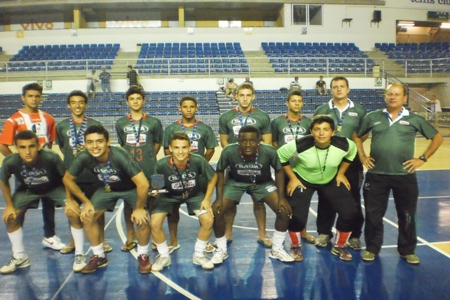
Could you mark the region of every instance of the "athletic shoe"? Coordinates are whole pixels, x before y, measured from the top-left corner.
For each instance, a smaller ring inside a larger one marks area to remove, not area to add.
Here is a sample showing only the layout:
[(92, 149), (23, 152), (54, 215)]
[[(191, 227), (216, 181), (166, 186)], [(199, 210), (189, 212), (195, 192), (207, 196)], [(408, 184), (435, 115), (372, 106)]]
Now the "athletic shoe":
[(147, 254), (142, 254), (138, 256), (138, 269), (139, 273), (145, 274), (151, 272), (152, 268), (152, 266), (149, 260), (149, 255)]
[(180, 247), (180, 244), (175, 245), (177, 246), (168, 246), (169, 250), (169, 254), (171, 254), (175, 251), (179, 249), (180, 249), (181, 245)]
[(210, 253), (214, 252), (215, 248), (209, 241), (206, 246), (205, 252)]
[(375, 254), (370, 252), (366, 250), (366, 252), (365, 250), (361, 256), (362, 260), (367, 261), (372, 261), (374, 260), (376, 255)]
[(86, 259), (84, 255), (82, 254), (77, 254), (74, 256), (73, 271), (76, 272), (80, 272), (86, 265)]
[(304, 234), (302, 230), (301, 234), (301, 238), (305, 240), (306, 242), (311, 244), (315, 244), (316, 240), (316, 238), (307, 232), (305, 230)]
[(12, 258), (7, 265), (3, 266), (0, 270), (0, 273), (3, 274), (8, 274), (13, 272), (17, 269), (20, 268), (24, 268), (30, 266), (30, 262), (27, 254), (24, 257), (19, 259), (17, 258), (12, 257)]
[(345, 247), (343, 247), (333, 246), (332, 250), (332, 254), (338, 256), (341, 260), (346, 261), (350, 261), (352, 260), (352, 256)]
[(54, 250), (58, 250), (59, 251), (65, 247), (65, 244), (61, 243), (60, 239), (55, 235), (55, 236), (48, 238), (43, 237), (42, 244), (45, 247), (50, 248)]
[(272, 251), (271, 249), (269, 256), (271, 258), (277, 259), (283, 262), (293, 262), (295, 261), (293, 257), (286, 252), (283, 248), (277, 249), (273, 249), (272, 247)]
[(171, 264), (171, 260), (170, 256), (164, 256), (158, 255), (154, 264), (152, 265), (151, 270), (155, 272), (158, 272), (162, 270), (165, 266), (169, 266)]
[(299, 262), (303, 261), (303, 256), (301, 246), (291, 246), (290, 250), (290, 254), (294, 259), (294, 260)]
[(317, 239), (316, 238), (315, 245), (321, 247), (326, 247), (327, 245), (331, 240), (331, 239), (330, 235), (322, 234), (321, 233)]
[(210, 261), (215, 265), (216, 264), (222, 264), (224, 260), (228, 258), (228, 254), (221, 249), (220, 248), (216, 248), (214, 251), (213, 255)]
[(360, 250), (361, 248), (361, 243), (359, 239), (360, 238), (350, 238), (347, 243), (349, 246), (351, 248), (355, 250)]
[(259, 236), (257, 238), (257, 242), (267, 248), (271, 248), (272, 246), (272, 239), (267, 237), (265, 238), (263, 238)]
[(112, 245), (111, 247), (108, 243), (104, 242), (106, 243), (103, 243), (104, 253), (108, 253), (112, 251), (113, 250)]
[(81, 271), (82, 273), (86, 274), (94, 272), (98, 269), (96, 268), (101, 268), (107, 266), (108, 264), (108, 260), (105, 254), (105, 257), (100, 257), (96, 255), (92, 255), (89, 262)]
[(419, 264), (420, 262), (420, 260), (418, 256), (414, 254), (408, 254), (410, 255), (406, 255), (402, 256), (404, 255), (400, 256), (405, 259), (409, 264)]
[(201, 265), (203, 269), (209, 270), (214, 269), (214, 264), (208, 258), (205, 253), (201, 256), (197, 256), (194, 252), (193, 257), (193, 263), (196, 265)]
[(73, 246), (68, 245), (64, 247), (60, 250), (61, 255), (62, 254), (67, 254), (71, 253), (75, 251), (75, 247)]

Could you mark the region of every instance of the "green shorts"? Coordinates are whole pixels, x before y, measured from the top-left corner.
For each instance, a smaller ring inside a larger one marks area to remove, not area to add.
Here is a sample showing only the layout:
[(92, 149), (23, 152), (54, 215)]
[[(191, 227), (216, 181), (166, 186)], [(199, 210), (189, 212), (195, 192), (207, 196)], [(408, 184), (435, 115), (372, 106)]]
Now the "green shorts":
[(179, 200), (166, 195), (161, 194), (159, 197), (155, 198), (155, 200), (151, 214), (162, 213), (164, 212), (168, 214), (172, 212), (174, 206), (179, 204), (186, 203), (189, 212), (193, 214), (194, 210), (200, 210), (201, 203), (204, 198), (204, 194), (200, 192), (196, 195), (187, 199), (187, 201), (183, 200)]
[(98, 188), (90, 199), (90, 200), (93, 205), (95, 210), (104, 210), (113, 211), (118, 200), (121, 199), (128, 203), (133, 210), (136, 208), (137, 200), (137, 193), (136, 189), (133, 189), (125, 191), (116, 191), (106, 192), (104, 186)]
[(61, 207), (65, 206), (66, 192), (64, 186), (60, 186), (54, 189), (53, 189), (46, 193), (42, 194), (36, 194), (32, 192), (28, 192), (25, 190), (16, 190), (12, 196), (12, 201), (15, 208), (17, 210), (25, 208), (38, 208), (39, 203), (39, 199), (43, 198), (47, 198), (54, 202), (56, 207)]
[(253, 184), (249, 183), (244, 183), (238, 182), (232, 179), (228, 178), (225, 184), (224, 183), (223, 198), (231, 200), (239, 204), (242, 196), (244, 192), (252, 196), (259, 202), (263, 202), (263, 199), (269, 195), (277, 191), (274, 181), (270, 181), (262, 183), (256, 184), (256, 188), (253, 188)]
[[(100, 181), (99, 182), (91, 183), (77, 183), (77, 184), (84, 194), (88, 199), (91, 199), (96, 190), (103, 186)], [(83, 204), (82, 203), (80, 200), (75, 197), (74, 196), (74, 200), (79, 204)]]

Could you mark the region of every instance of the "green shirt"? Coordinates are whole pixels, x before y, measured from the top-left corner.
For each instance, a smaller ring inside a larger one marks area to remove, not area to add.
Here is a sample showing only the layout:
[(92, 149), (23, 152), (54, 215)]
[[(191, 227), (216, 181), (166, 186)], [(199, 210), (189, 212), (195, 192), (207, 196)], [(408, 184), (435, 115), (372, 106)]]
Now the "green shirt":
[(229, 167), (231, 171), (227, 173), (229, 177), (238, 182), (253, 183), (253, 177), (256, 176), (255, 183), (264, 183), (272, 180), (270, 167), (273, 167), (277, 172), (281, 167), (280, 161), (274, 147), (266, 144), (260, 143), (257, 158), (249, 161), (243, 160), (237, 143), (227, 145), (223, 150), (217, 164), (217, 170), (222, 171)]
[(220, 116), (219, 121), (219, 134), (224, 134), (228, 135), (228, 143), (234, 143), (238, 141), (237, 138), (240, 128), (245, 125), (252, 125), (258, 128), (262, 135), (271, 133), (270, 124), (270, 118), (268, 114), (253, 106), (249, 113), (242, 113), (240, 119), (239, 116), (238, 110), (239, 109), (235, 108), (226, 112)]
[[(64, 164), (67, 169), (72, 163), (75, 157), (73, 151), (74, 151), (75, 139), (70, 138), (75, 134), (71, 132), (69, 117), (59, 122), (56, 127), (56, 141), (63, 153), (64, 159)], [(86, 171), (77, 178), (77, 183), (91, 183), (96, 180), (96, 176), (92, 176), (92, 173)], [(80, 132), (80, 128), (82, 127), (82, 123), (75, 123), (76, 132), (77, 132), (78, 139), (84, 147), (84, 131)], [(86, 128), (93, 125), (101, 124), (97, 119), (87, 117)]]
[(139, 148), (136, 144), (136, 139), (137, 131), (139, 131), (139, 125), (140, 121), (135, 121), (133, 127), (130, 120), (130, 115), (125, 116), (118, 119), (115, 125), (118, 138), (118, 142), (137, 162), (149, 181), (152, 175), (155, 174), (156, 156), (157, 154), (154, 150), (154, 143), (162, 143), (163, 130), (160, 120), (147, 114), (144, 114), (140, 128), (139, 139)]
[[(272, 141), (277, 143), (279, 148), (280, 147), (293, 140), (304, 136), (309, 134), (309, 128), (311, 121), (310, 119), (302, 115), (299, 120), (301, 122), (288, 120), (287, 114), (284, 114), (274, 119), (271, 123)], [(288, 125), (291, 124), (291, 126)]]
[[(164, 199), (170, 202), (170, 197), (181, 201), (183, 192), (187, 189), (189, 191), (188, 198), (194, 197), (195, 196), (202, 191), (199, 180), (200, 176), (205, 177), (209, 180), (214, 176), (214, 170), (211, 166), (202, 156), (195, 154), (190, 154), (188, 163), (185, 168), (178, 168), (178, 173), (174, 168), (171, 154), (158, 160), (156, 165), (157, 173), (164, 175), (165, 184), (164, 188), (168, 190), (168, 196)], [(180, 176), (182, 177), (183, 183), (181, 183)], [(172, 202), (180, 202), (175, 200)]]
[[(215, 148), (218, 144), (217, 140), (211, 127), (200, 121), (197, 121), (196, 128), (195, 125), (189, 126), (185, 126), (185, 131), (188, 135), (190, 139), (191, 143), (191, 152), (200, 155), (204, 157), (206, 150)], [(175, 132), (182, 131), (181, 121), (180, 120), (171, 124), (166, 128), (164, 132), (163, 143), (163, 148), (168, 148), (170, 136)], [(194, 126), (195, 127), (195, 134), (194, 131)]]
[(297, 156), (296, 159), (297, 163), (292, 167), (294, 172), (298, 174), (303, 179), (312, 184), (327, 184), (336, 176), (340, 165), (343, 161), (351, 163), (356, 155), (357, 151), (356, 146), (353, 141), (343, 137), (332, 136), (330, 146), (326, 149), (320, 149), (315, 146), (314, 138), (311, 135), (292, 141), (277, 150), (280, 160), (283, 165), (288, 165), (290, 160), (293, 156)]
[(372, 131), (372, 138), (371, 143), (370, 156), (375, 159), (373, 168), (368, 170), (369, 173), (395, 175), (405, 175), (410, 174), (404, 168), (404, 162), (414, 157), (415, 141), (416, 133), (419, 132), (428, 139), (433, 138), (438, 132), (435, 128), (422, 117), (403, 108), (402, 114), (391, 125), (386, 109), (371, 112), (365, 117), (357, 134), (360, 136)]
[(109, 178), (109, 185), (111, 186), (111, 190), (116, 191), (125, 191), (136, 188), (135, 183), (130, 179), (142, 171), (136, 161), (122, 148), (110, 146), (109, 151), (108, 159), (111, 163), (110, 169), (108, 170), (108, 162), (100, 163), (85, 150), (84, 150), (78, 154), (67, 171), (73, 176), (78, 177), (82, 173), (83, 169), (86, 169), (97, 177), (97, 179), (106, 185), (103, 179), (104, 177)]
[(65, 167), (59, 155), (52, 151), (47, 149), (40, 149), (38, 153), (37, 161), (33, 167), (27, 167), (23, 168), (24, 165), (18, 153), (14, 153), (4, 158), (0, 172), (0, 180), (5, 183), (8, 183), (9, 178), (14, 174), (19, 183), (17, 190), (25, 190), (27, 189), (31, 192), (37, 194), (43, 194), (58, 187), (62, 186), (62, 178), (65, 172)]
[[(360, 124), (366, 113), (365, 109), (361, 105), (353, 103), (349, 98), (348, 100), (349, 104), (347, 108), (341, 113), (338, 109), (334, 107), (332, 98), (329, 102), (317, 108), (314, 114), (314, 116), (321, 114), (326, 115), (332, 118), (335, 123), (335, 135), (349, 138), (350, 139), (352, 138), (352, 134), (358, 130), (360, 126)], [(338, 127), (341, 121), (342, 131)]]

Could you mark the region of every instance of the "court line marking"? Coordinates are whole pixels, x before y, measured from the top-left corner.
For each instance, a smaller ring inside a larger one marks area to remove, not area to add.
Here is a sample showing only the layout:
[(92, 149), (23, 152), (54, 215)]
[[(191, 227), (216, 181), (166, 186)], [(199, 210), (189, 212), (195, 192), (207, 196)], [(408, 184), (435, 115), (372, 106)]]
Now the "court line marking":
[[(59, 288), (51, 299), (52, 300), (56, 299), (56, 298), (65, 286), (73, 276), (75, 272), (72, 270), (68, 277), (67, 277)], [(112, 217), (105, 226), (104, 230), (105, 228), (105, 231), (112, 222), (115, 217), (116, 219), (117, 212), (117, 210), (113, 215)], [(83, 254), (86, 255), (91, 251), (91, 247), (89, 245), (89, 247), (85, 253)], [(81, 276), (85, 276), (87, 275), (83, 275)], [(87, 241), (87, 238), (86, 239)]]
[[(169, 278), (159, 272), (152, 272), (154, 271), (150, 272), (159, 279), (178, 292), (184, 296), (189, 299), (197, 300), (201, 300), (202, 299), (194, 295), (177, 284), (169, 279)], [(127, 239), (121, 222), (121, 217), (118, 217), (116, 217), (116, 225), (117, 231), (123, 243), (125, 243)], [(121, 216), (121, 212), (122, 212), (124, 207), (124, 203), (122, 202), (117, 211), (119, 214)], [(133, 248), (133, 250), (129, 252), (132, 254), (135, 259), (137, 259), (137, 253)], [(138, 272), (138, 270), (135, 271)]]

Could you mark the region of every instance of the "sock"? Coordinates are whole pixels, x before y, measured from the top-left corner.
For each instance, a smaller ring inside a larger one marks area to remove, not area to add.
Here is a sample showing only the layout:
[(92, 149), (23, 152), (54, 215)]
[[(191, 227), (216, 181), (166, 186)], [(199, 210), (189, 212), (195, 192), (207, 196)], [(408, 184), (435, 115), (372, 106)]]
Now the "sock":
[(294, 247), (300, 247), (301, 245), (301, 232), (295, 232), (289, 231), (289, 235), (291, 239), (291, 245)]
[(137, 253), (138, 257), (140, 255), (144, 255), (148, 254), (148, 252), (149, 244), (148, 244), (144, 246), (142, 246), (138, 244), (137, 249)]
[(11, 242), (12, 246), (13, 256), (18, 259), (22, 258), (26, 255), (23, 243), (23, 231), (21, 227), (19, 229), (11, 233), (8, 232), (8, 236)]
[(342, 232), (338, 230), (336, 234), (336, 237), (334, 246), (341, 247), (345, 247), (345, 245), (347, 242), (352, 232)]
[(216, 238), (217, 246), (220, 249), (224, 252), (227, 252), (227, 241), (225, 236), (218, 238)]
[(204, 255), (204, 251), (206, 250), (207, 241), (203, 241), (197, 238), (194, 249), (195, 253), (196, 256), (200, 257)]
[(91, 248), (93, 252), (93, 254), (103, 258), (104, 256), (105, 258), (105, 255), (103, 245), (101, 242), (98, 246), (91, 246)]
[(164, 241), (164, 242), (160, 244), (156, 244), (157, 248), (158, 251), (160, 255), (164, 257), (168, 257), (169, 255), (169, 249), (166, 241)]
[(82, 228), (78, 229), (74, 228), (75, 227), (70, 227), (72, 236), (74, 240), (75, 248), (75, 255), (80, 254), (84, 254), (84, 249), (83, 251), (84, 245), (84, 232)]
[(277, 250), (282, 249), (284, 248), (283, 243), (284, 243), (287, 231), (282, 232), (280, 231), (275, 230), (274, 233), (272, 241), (272, 249)]

